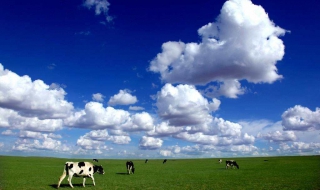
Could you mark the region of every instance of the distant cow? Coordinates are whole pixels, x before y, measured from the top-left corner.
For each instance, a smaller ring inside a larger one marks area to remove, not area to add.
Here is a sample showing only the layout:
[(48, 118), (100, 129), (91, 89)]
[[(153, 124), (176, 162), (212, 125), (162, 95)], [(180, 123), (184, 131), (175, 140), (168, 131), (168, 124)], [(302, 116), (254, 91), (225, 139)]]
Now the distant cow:
[(229, 166), (230, 167), (234, 168), (235, 165), (239, 170), (239, 165), (235, 162), (237, 161), (231, 160), (227, 160), (226, 163), (226, 168), (227, 170)]
[(98, 159), (93, 159), (93, 162), (98, 162)]
[(129, 175), (132, 171), (132, 173), (133, 175), (135, 170), (133, 162), (131, 161), (127, 161), (126, 163), (126, 167)]
[(166, 158), (163, 162), (163, 164), (167, 162), (167, 160)]
[(217, 161), (221, 164), (222, 163), (222, 159), (220, 159)]
[(88, 162), (66, 162), (65, 165), (63, 173), (60, 178), (58, 183), (57, 188), (59, 188), (62, 181), (66, 176), (67, 174), (68, 176), (69, 185), (73, 188), (73, 186), (71, 181), (73, 176), (76, 177), (83, 177), (83, 187), (85, 187), (85, 182), (86, 178), (91, 178), (93, 182), (93, 184), (95, 187), (95, 183), (93, 175), (95, 173), (103, 174), (105, 173), (104, 170), (101, 165), (99, 166), (93, 165), (92, 163)]
[(147, 160), (146, 158), (145, 163), (148, 163), (148, 159)]

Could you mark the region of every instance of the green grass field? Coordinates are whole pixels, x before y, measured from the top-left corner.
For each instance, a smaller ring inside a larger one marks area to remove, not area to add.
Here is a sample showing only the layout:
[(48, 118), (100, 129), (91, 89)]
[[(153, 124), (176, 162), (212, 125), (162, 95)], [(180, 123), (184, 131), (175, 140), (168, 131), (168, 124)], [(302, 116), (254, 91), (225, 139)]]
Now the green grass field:
[[(93, 186), (91, 179), (87, 179), (85, 189), (93, 189), (97, 190), (116, 189), (156, 190), (161, 189), (165, 190), (188, 189), (192, 190), (203, 189), (243, 189), (247, 190), (251, 189), (255, 190), (259, 189), (294, 190), (320, 190), (320, 156), (300, 156), (298, 157), (276, 157), (254, 158), (235, 158), (241, 169), (225, 169), (225, 163), (219, 164), (217, 159), (168, 159), (167, 163), (162, 164), (162, 160), (151, 160), (146, 164), (141, 160), (133, 160), (136, 169), (135, 174), (127, 175), (125, 165), (126, 160), (119, 160), (99, 159), (99, 163), (104, 167), (106, 174), (104, 175), (94, 174), (96, 186)], [(46, 189), (56, 189), (57, 182), (63, 171), (65, 161), (92, 161), (88, 160), (30, 157), (16, 157), (0, 156), (0, 190), (26, 190), (33, 189), (37, 190)], [(82, 184), (82, 178), (75, 178), (71, 179), (75, 189), (83, 189)], [(62, 181), (60, 189), (71, 189), (66, 178)]]

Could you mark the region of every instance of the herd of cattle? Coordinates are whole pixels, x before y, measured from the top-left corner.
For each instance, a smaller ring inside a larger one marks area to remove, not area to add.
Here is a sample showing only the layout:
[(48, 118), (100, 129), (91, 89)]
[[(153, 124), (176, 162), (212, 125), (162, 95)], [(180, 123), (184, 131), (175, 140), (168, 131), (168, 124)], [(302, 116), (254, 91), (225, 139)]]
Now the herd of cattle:
[[(85, 184), (86, 178), (91, 178), (93, 182), (94, 187), (95, 185), (95, 181), (93, 175), (96, 173), (103, 174), (105, 173), (103, 168), (102, 165), (98, 166), (99, 165), (95, 165), (90, 162), (66, 162), (64, 167), (63, 174), (60, 176), (57, 188), (59, 188), (61, 183), (64, 178), (68, 175), (68, 180), (69, 184), (73, 189), (72, 181), (71, 183), (72, 177), (83, 177), (83, 187), (85, 187)], [(134, 174), (135, 169), (132, 161), (127, 161), (126, 164), (127, 173), (130, 174)], [(230, 167), (234, 168), (236, 166), (239, 170), (239, 165), (233, 160), (226, 160), (226, 170)], [(222, 163), (222, 159), (217, 160), (220, 164)], [(98, 160), (93, 158), (93, 162), (98, 162)], [(167, 159), (163, 160), (163, 164), (167, 162)], [(147, 163), (149, 159), (146, 159), (145, 163)]]

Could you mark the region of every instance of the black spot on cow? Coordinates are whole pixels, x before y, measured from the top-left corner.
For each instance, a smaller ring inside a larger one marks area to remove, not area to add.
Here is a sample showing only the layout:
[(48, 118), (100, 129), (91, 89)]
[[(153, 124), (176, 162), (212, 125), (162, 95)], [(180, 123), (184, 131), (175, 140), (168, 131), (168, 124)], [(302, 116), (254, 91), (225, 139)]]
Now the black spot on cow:
[(93, 168), (89, 167), (89, 171), (93, 170), (91, 169)]
[(67, 167), (70, 169), (74, 168), (73, 167), (73, 164), (71, 164)]
[(79, 162), (78, 165), (80, 169), (82, 167), (86, 165), (85, 164), (84, 162)]
[(81, 174), (83, 173), (83, 170), (82, 170), (78, 173)]

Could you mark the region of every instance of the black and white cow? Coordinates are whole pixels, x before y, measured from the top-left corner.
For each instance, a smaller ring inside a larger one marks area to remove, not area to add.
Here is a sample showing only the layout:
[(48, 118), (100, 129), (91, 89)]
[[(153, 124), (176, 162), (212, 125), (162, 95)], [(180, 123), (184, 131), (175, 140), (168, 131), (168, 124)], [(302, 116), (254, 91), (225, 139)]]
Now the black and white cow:
[(226, 168), (227, 170), (229, 166), (230, 167), (234, 168), (235, 165), (239, 170), (239, 165), (235, 162), (237, 161), (231, 160), (227, 160), (226, 163)]
[(93, 175), (95, 173), (103, 174), (105, 173), (103, 168), (100, 164), (100, 166), (93, 165), (92, 163), (88, 162), (66, 162), (65, 165), (63, 173), (60, 178), (58, 183), (57, 188), (59, 188), (62, 181), (66, 176), (67, 174), (68, 176), (69, 185), (73, 188), (72, 182), (71, 181), (73, 176), (76, 177), (83, 177), (83, 187), (85, 187), (85, 182), (86, 178), (91, 178), (93, 182), (94, 187), (95, 185), (95, 183)]
[(167, 162), (167, 159), (164, 159), (163, 164)]
[(147, 160), (146, 158), (145, 163), (148, 163), (148, 159)]
[(98, 162), (98, 159), (93, 159), (93, 162)]
[(131, 171), (133, 175), (135, 170), (134, 165), (132, 161), (128, 161), (126, 163), (126, 167), (129, 175), (130, 175)]
[(222, 159), (220, 159), (217, 161), (221, 164), (222, 163)]

